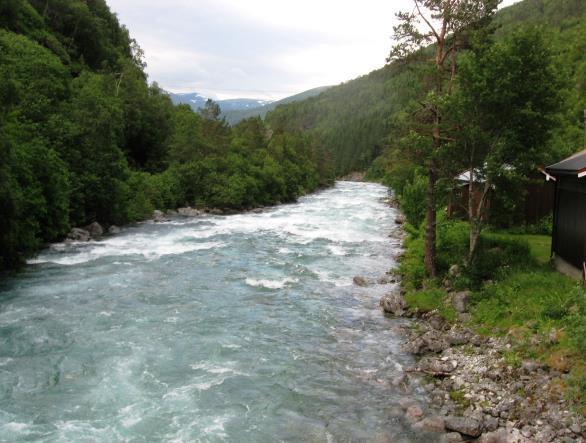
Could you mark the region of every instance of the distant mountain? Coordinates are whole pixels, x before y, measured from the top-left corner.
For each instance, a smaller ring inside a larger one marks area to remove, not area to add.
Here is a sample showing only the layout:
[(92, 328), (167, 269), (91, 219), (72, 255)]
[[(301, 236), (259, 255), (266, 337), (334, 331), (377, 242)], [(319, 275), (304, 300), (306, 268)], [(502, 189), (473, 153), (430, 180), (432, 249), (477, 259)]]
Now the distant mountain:
[(230, 110), (222, 106), (223, 101), (219, 102), (226, 119), (231, 125), (236, 124), (240, 121), (247, 118), (259, 116), (263, 119), (267, 113), (275, 109), (277, 106), (304, 100), (318, 95), (330, 88), (332, 86), (325, 86), (319, 87), (276, 101), (270, 102), (265, 102), (259, 106), (247, 108), (234, 109)]
[(273, 102), (272, 101), (252, 99), (229, 99), (218, 101), (219, 105), (223, 112), (225, 114), (229, 112), (242, 111), (263, 107)]
[[(264, 106), (272, 102), (270, 101), (258, 99), (239, 98), (239, 99), (216, 100), (220, 107), (224, 113), (238, 111), (243, 111)], [(208, 98), (198, 93), (195, 92), (191, 93), (169, 93), (169, 95), (174, 104), (188, 104), (196, 111), (199, 109), (204, 107)]]
[[(257, 116), (263, 117), (270, 111), (280, 105), (300, 101), (318, 95), (331, 87), (329, 86), (315, 88), (277, 101), (271, 101), (259, 99), (251, 99), (245, 98), (221, 100), (214, 100), (219, 104), (225, 118), (231, 125), (235, 124), (244, 119)], [(188, 104), (192, 109), (196, 111), (204, 107), (207, 97), (195, 92), (191, 93), (168, 93), (174, 104)]]
[(204, 106), (207, 98), (199, 94), (194, 92), (195, 93), (169, 93), (170, 98), (174, 104), (187, 104), (191, 106), (196, 111)]

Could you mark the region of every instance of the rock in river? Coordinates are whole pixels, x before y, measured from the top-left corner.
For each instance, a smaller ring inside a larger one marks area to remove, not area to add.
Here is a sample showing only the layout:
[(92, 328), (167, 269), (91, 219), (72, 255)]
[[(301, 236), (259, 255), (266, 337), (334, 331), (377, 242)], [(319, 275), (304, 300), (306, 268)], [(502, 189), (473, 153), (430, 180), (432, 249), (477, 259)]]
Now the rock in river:
[(72, 241), (80, 241), (85, 242), (90, 240), (90, 234), (87, 230), (79, 228), (73, 228), (71, 230), (67, 236), (67, 240)]
[(398, 316), (402, 316), (407, 306), (406, 302), (399, 292), (389, 292), (383, 296), (380, 300), (380, 306), (383, 308), (384, 312), (392, 314)]

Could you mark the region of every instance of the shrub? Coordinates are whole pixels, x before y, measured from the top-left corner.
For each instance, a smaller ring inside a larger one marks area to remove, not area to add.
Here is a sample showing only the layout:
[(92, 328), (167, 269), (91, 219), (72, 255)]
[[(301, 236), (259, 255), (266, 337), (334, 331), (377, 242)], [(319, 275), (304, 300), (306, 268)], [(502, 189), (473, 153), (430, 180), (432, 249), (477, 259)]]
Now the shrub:
[(426, 203), (427, 181), (425, 177), (415, 173), (413, 180), (405, 185), (402, 194), (400, 198), (401, 208), (406, 217), (407, 221), (414, 226), (419, 226), (425, 218), (426, 212)]

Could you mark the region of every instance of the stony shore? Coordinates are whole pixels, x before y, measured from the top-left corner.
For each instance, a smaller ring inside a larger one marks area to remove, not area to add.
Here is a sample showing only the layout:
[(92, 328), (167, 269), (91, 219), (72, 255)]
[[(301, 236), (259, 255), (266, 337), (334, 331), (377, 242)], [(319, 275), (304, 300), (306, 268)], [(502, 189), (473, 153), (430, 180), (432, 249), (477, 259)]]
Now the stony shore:
[[(415, 430), (439, 433), (441, 442), (475, 441), (481, 443), (539, 443), (543, 442), (576, 443), (585, 442), (586, 420), (572, 410), (571, 406), (564, 398), (563, 391), (568, 375), (552, 369), (537, 361), (509, 362), (507, 357), (515, 343), (514, 336), (490, 337), (478, 335), (468, 324), (468, 294), (464, 292), (452, 292), (447, 303), (451, 303), (461, 317), (454, 323), (447, 322), (436, 312), (421, 313), (409, 307), (403, 297), (403, 292), (399, 284), (395, 290), (384, 295), (380, 302), (382, 310), (391, 317), (411, 317), (412, 323), (397, 328), (405, 338), (404, 350), (416, 356), (416, 366), (405, 369), (398, 382), (408, 385), (414, 382), (424, 386), (426, 402), (408, 398), (401, 402), (402, 414)], [(357, 276), (354, 284), (365, 285), (365, 281)], [(392, 236), (401, 241), (404, 235), (400, 232)], [(403, 223), (400, 217), (396, 224)], [(394, 201), (388, 203), (397, 206)]]

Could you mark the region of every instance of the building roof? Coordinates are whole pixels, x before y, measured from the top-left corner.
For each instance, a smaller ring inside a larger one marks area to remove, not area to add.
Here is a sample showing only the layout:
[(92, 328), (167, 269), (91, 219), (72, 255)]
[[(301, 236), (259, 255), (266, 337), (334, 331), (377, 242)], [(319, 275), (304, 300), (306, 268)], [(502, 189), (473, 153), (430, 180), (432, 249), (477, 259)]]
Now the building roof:
[(586, 149), (546, 168), (546, 172), (554, 176), (559, 175), (577, 175), (578, 177), (582, 177), (586, 175)]

